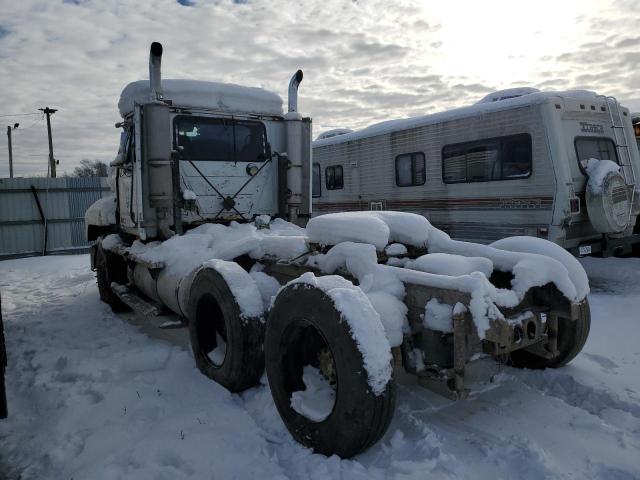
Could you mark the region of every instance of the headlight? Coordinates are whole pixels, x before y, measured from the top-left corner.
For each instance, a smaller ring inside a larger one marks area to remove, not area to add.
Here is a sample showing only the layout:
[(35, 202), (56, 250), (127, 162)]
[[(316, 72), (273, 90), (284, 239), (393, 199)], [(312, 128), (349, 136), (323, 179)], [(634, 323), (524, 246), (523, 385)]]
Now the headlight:
[(256, 165), (248, 165), (246, 168), (247, 175), (254, 176), (258, 173), (259, 169)]

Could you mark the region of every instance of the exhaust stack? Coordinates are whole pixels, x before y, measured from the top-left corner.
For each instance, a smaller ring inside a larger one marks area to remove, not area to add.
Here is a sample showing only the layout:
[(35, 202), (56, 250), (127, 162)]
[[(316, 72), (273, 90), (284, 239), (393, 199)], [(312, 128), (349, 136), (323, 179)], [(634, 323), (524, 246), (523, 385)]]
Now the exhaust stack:
[(292, 223), (304, 223), (311, 212), (311, 197), (310, 193), (311, 187), (310, 175), (311, 165), (311, 124), (310, 119), (304, 119), (297, 109), (298, 87), (303, 77), (303, 72), (299, 69), (291, 79), (289, 84), (288, 105), (288, 113), (284, 116), (286, 127), (286, 141), (287, 161), (285, 165), (286, 171), (286, 216)]
[(163, 50), (161, 43), (157, 42), (153, 42), (150, 47), (149, 66), (149, 72), (150, 88), (152, 100), (162, 100), (163, 94), (161, 79), (161, 61)]
[(303, 74), (302, 70), (298, 70), (292, 77), (289, 84), (288, 95), (288, 112), (297, 112), (298, 91), (298, 87), (301, 82), (303, 78)]

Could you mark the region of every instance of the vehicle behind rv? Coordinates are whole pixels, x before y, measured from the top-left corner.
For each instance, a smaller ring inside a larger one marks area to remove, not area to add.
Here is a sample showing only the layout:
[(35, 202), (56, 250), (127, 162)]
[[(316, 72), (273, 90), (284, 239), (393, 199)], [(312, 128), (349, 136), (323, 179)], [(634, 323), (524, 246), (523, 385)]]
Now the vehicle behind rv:
[(354, 210), (399, 210), (421, 214), (455, 238), (476, 242), (490, 243), (507, 236), (525, 235), (548, 239), (576, 254), (628, 252), (640, 239), (637, 217), (640, 210), (639, 186), (640, 158), (629, 111), (612, 98), (584, 91), (558, 92), (539, 92), (533, 89), (520, 89), (491, 94), (476, 105), (422, 117), (386, 122), (355, 132), (315, 140), (313, 148), (314, 214)]
[[(465, 367), (481, 353), (522, 368), (558, 368), (570, 362), (583, 348), (589, 331), (588, 278), (577, 260), (555, 244), (542, 239), (512, 238), (495, 247), (455, 241), (429, 223), (423, 216), (400, 212), (357, 212), (309, 217), (311, 210), (311, 120), (297, 112), (297, 89), (303, 77), (300, 70), (289, 81), (288, 113), (283, 113), (280, 97), (264, 90), (210, 82), (162, 81), (160, 70), (162, 47), (154, 42), (150, 52), (150, 81), (130, 83), (123, 91), (119, 105), (122, 118), (120, 152), (111, 167), (114, 196), (101, 199), (88, 209), (85, 218), (100, 298), (116, 312), (131, 309), (146, 317), (171, 313), (181, 320), (164, 324), (187, 328), (197, 369), (233, 393), (258, 385), (265, 369), (272, 396), (285, 425), (296, 440), (322, 454), (349, 457), (367, 449), (383, 436), (393, 416), (395, 401), (394, 366), (414, 374), (422, 384), (455, 398), (466, 397)], [(342, 177), (335, 168), (331, 182), (338, 186)]]

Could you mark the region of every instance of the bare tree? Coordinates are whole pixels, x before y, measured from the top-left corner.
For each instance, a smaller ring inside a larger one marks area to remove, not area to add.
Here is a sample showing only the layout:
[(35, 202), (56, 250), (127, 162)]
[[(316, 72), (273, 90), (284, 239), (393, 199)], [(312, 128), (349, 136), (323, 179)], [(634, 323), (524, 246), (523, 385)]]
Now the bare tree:
[(79, 166), (75, 167), (71, 175), (77, 177), (108, 177), (108, 169), (107, 164), (101, 161), (97, 160), (92, 161), (87, 159), (82, 159)]

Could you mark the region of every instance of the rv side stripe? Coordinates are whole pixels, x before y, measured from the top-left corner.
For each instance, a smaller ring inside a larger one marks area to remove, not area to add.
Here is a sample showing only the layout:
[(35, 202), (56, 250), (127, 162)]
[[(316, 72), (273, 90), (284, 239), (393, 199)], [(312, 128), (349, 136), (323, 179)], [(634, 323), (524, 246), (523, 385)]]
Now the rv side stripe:
[[(385, 200), (379, 199), (370, 201), (383, 201), (386, 209), (420, 208), (437, 210), (446, 209), (493, 209), (516, 210), (548, 210), (552, 208), (553, 202), (553, 197), (532, 197), (488, 198), (453, 199), (420, 199), (398, 200)], [(318, 202), (313, 205), (320, 209), (360, 209), (369, 205), (369, 201), (362, 201), (330, 202)]]

